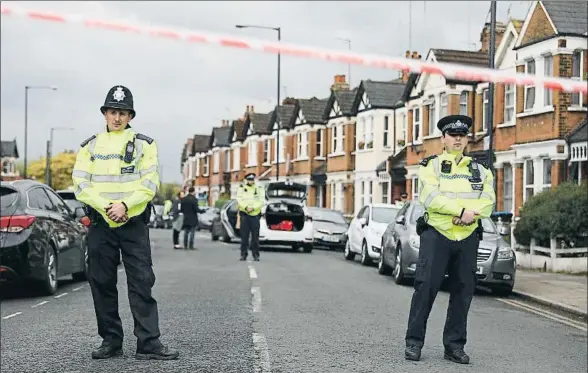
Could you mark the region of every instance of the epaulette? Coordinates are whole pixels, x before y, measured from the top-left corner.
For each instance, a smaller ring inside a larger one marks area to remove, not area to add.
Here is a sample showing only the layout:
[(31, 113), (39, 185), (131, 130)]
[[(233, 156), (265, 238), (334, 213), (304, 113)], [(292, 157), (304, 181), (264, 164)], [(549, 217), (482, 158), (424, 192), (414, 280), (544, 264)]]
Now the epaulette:
[(431, 156), (424, 158), (420, 163), (420, 165), (425, 166), (427, 166), (429, 162), (430, 161), (438, 157), (438, 155), (431, 155)]
[(137, 133), (136, 136), (136, 138), (147, 142), (149, 144), (151, 144), (154, 140), (151, 138), (147, 136), (140, 133)]
[(87, 139), (80, 144), (80, 147), (84, 148), (83, 147), (85, 146), (91, 141), (96, 138), (96, 135), (93, 135)]

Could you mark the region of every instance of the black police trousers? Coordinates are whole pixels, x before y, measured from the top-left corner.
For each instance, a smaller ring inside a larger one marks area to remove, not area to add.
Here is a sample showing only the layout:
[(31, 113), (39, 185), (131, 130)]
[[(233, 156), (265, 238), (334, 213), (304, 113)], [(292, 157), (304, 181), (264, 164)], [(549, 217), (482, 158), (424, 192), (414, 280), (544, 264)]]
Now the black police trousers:
[(251, 216), (243, 212), (239, 212), (240, 214), (240, 226), (241, 242), (240, 246), (241, 252), (241, 257), (247, 258), (248, 254), (249, 247), (251, 248), (252, 254), (254, 258), (259, 258), (259, 243), (260, 221), (261, 215)]
[(104, 343), (114, 346), (122, 346), (123, 338), (123, 330), (118, 308), (117, 275), (117, 269), (121, 252), (127, 279), (128, 296), (134, 323), (134, 334), (137, 338), (137, 351), (148, 351), (160, 345), (159, 339), (160, 335), (157, 302), (152, 296), (152, 288), (155, 282), (155, 277), (152, 267), (152, 261), (148, 227), (140, 217), (133, 218), (123, 226), (116, 228), (110, 228), (100, 216), (90, 227), (88, 237), (88, 265), (89, 279), (97, 320), (98, 332)]
[(475, 231), (468, 237), (461, 241), (452, 241), (448, 239), (433, 228), (429, 227), (420, 236), (419, 256), (414, 281), (414, 293), (412, 299), (405, 341), (407, 345), (422, 347), (424, 343), (427, 323), (434, 301), (447, 273), (450, 295), (443, 337), (443, 343), (446, 349), (451, 350), (463, 348), (467, 341), (467, 319), (477, 280), (476, 276), (477, 266), (477, 253), (479, 245), (479, 236)]

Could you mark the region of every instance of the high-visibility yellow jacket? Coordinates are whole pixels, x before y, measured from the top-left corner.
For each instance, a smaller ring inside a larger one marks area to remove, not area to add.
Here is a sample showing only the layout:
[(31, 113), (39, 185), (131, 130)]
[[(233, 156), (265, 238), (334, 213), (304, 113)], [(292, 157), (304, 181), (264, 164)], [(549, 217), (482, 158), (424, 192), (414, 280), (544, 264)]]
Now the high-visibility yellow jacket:
[[(264, 204), (265, 196), (265, 191), (263, 187), (255, 184), (250, 186), (243, 183), (237, 190), (237, 201), (239, 210), (244, 212), (251, 216), (255, 216), (259, 215)], [(253, 211), (249, 212), (246, 211), (247, 207), (253, 208)]]
[[(442, 154), (424, 159), (421, 163), (418, 173), (418, 198), (426, 210), (428, 217), (427, 223), (449, 239), (457, 241), (467, 238), (477, 227), (477, 220), (482, 217), (489, 218), (493, 210), (496, 198), (493, 182), (494, 178), (492, 174), (488, 169), (476, 162), (469, 166), (473, 159), (468, 156), (463, 156), (459, 163), (456, 163), (454, 155), (444, 152)], [(458, 226), (453, 224), (453, 218), (461, 215), (463, 209), (476, 211), (480, 213), (474, 224), (467, 226)], [(474, 179), (471, 169), (476, 164), (479, 170), (479, 179)]]
[[(158, 165), (158, 149), (155, 141), (147, 136), (137, 133), (128, 127), (124, 130), (111, 132), (107, 131), (93, 136), (82, 143), (77, 155), (72, 175), (75, 195), (78, 200), (90, 206), (103, 216), (110, 227), (119, 227), (126, 223), (117, 223), (108, 218), (105, 207), (112, 203), (124, 202), (128, 209), (128, 217), (131, 218), (142, 214), (147, 205), (155, 196), (160, 185)], [(127, 163), (124, 159), (129, 141), (135, 143), (131, 161)]]

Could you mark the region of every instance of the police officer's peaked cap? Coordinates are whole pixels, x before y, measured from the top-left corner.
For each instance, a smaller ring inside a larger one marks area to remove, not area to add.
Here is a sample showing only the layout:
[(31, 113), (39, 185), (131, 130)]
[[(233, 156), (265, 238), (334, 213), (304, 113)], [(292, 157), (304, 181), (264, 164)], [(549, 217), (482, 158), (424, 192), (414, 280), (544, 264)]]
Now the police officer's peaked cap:
[(105, 99), (104, 105), (100, 109), (103, 115), (108, 108), (117, 109), (128, 110), (132, 113), (133, 118), (136, 117), (136, 113), (134, 109), (133, 96), (130, 90), (126, 86), (118, 85), (111, 88), (108, 93)]
[(471, 117), (463, 115), (450, 115), (440, 119), (437, 124), (437, 128), (444, 134), (446, 133), (453, 134), (458, 134), (467, 135), (469, 131), (473, 124), (473, 121)]
[(244, 179), (247, 180), (255, 180), (256, 175), (254, 174), (256, 173), (249, 173), (245, 175)]

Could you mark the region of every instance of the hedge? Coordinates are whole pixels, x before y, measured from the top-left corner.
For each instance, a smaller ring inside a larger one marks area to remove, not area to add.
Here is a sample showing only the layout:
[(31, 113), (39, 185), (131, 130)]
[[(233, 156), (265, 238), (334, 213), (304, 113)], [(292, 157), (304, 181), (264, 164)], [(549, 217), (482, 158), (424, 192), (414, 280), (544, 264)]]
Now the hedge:
[(563, 240), (569, 246), (577, 246), (585, 241), (588, 224), (588, 192), (586, 183), (579, 185), (572, 183), (564, 183), (553, 189), (536, 194), (527, 201), (521, 209), (520, 219), (517, 223), (513, 233), (518, 243), (528, 246), (533, 237), (539, 246), (549, 247), (550, 237), (558, 237), (558, 240)]

